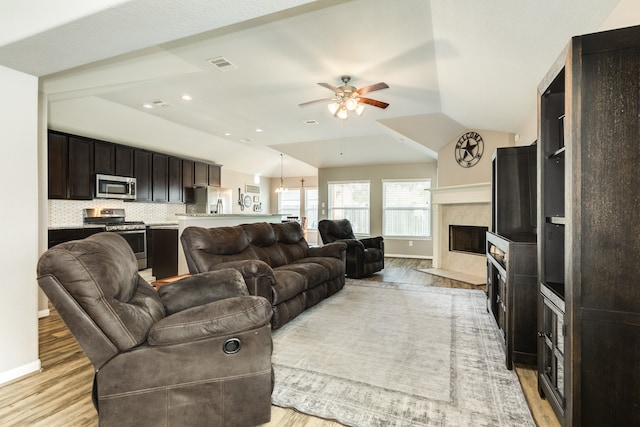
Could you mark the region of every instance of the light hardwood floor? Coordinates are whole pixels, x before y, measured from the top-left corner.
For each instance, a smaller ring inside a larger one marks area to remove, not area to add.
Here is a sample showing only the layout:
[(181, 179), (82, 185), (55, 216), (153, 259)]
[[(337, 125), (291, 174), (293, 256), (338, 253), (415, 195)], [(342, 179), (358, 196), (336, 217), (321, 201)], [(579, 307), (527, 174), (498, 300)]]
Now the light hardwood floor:
[[(39, 320), (40, 354), (42, 371), (4, 385), (0, 387), (0, 426), (98, 426), (97, 416), (90, 397), (93, 372), (92, 366), (56, 312), (52, 310), (52, 315)], [(416, 269), (431, 267), (431, 260), (386, 258), (384, 271), (366, 280), (422, 284), (426, 286), (469, 287), (453, 281), (428, 275)], [(538, 425), (542, 427), (554, 427), (560, 425), (547, 401), (538, 396), (536, 372), (533, 367), (516, 365), (516, 371), (520, 380), (530, 408)], [(291, 410), (272, 406), (271, 422), (264, 425), (269, 427), (294, 426), (318, 427), (341, 426), (339, 423), (310, 416)]]

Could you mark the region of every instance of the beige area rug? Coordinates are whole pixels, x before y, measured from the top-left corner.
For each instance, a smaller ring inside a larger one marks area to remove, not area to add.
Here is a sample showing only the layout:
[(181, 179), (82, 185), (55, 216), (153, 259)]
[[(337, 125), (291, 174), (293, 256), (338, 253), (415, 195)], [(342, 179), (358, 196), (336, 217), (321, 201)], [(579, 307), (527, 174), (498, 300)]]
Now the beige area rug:
[(272, 399), (274, 405), (292, 408), (304, 413), (338, 421), (349, 426), (535, 426), (516, 375), (504, 367), (504, 355), (486, 307), (485, 296), (481, 291), (362, 281), (348, 279), (345, 288), (273, 333), (274, 346), (273, 361), (276, 379)]

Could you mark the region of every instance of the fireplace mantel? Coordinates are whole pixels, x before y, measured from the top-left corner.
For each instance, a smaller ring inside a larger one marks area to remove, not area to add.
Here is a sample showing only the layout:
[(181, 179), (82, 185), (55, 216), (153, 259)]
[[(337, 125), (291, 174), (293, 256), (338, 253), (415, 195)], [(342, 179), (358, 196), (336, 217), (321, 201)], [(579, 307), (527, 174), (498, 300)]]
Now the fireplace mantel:
[(467, 266), (459, 267), (448, 265), (443, 265), (443, 252), (448, 250), (448, 224), (443, 216), (446, 207), (460, 205), (477, 205), (477, 207), (472, 206), (468, 207), (472, 211), (477, 208), (480, 213), (474, 218), (477, 222), (469, 225), (490, 225), (490, 208), (486, 209), (491, 203), (491, 182), (474, 184), (436, 188), (431, 190), (432, 196), (433, 232), (433, 268), (444, 269), (481, 277), (486, 276), (483, 267), (485, 263), (479, 260), (477, 255), (458, 254), (461, 258), (466, 257), (476, 258), (470, 260), (472, 267)]
[(447, 204), (491, 203), (491, 183), (484, 183), (444, 187), (431, 189), (432, 197), (432, 205)]

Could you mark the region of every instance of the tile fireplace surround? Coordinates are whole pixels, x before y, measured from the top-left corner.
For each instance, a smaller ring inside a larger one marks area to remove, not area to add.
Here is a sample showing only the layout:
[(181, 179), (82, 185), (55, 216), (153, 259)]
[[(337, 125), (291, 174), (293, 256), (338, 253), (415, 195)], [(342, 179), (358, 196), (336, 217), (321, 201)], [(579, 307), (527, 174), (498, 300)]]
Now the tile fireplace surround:
[(486, 277), (486, 257), (482, 255), (470, 254), (449, 251), (449, 225), (466, 225), (490, 227), (491, 217), (491, 183), (481, 183), (468, 185), (444, 187), (432, 189), (433, 230), (435, 231), (433, 238), (433, 268), (447, 270), (479, 277)]

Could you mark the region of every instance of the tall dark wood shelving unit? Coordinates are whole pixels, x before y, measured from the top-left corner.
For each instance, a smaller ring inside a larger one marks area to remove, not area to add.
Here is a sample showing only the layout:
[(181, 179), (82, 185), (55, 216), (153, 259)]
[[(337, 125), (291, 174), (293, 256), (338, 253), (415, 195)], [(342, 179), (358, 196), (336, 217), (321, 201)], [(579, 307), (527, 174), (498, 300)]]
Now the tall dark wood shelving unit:
[(640, 26), (573, 37), (567, 47), (539, 86), (538, 175), (538, 273), (540, 292), (538, 308), (538, 365), (540, 393), (548, 398), (563, 426), (623, 426), (640, 425), (640, 265), (640, 255)]

